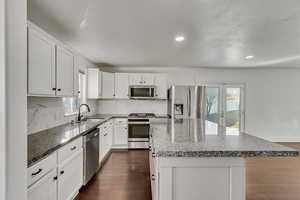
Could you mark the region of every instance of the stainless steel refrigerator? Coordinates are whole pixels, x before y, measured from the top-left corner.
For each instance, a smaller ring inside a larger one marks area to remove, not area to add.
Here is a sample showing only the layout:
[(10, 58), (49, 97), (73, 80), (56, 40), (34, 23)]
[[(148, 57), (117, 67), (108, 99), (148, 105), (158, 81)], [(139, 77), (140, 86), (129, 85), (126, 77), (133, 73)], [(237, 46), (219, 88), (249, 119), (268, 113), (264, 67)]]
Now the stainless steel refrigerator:
[(205, 112), (204, 107), (205, 109), (205, 86), (175, 86), (175, 85), (170, 87), (168, 91), (168, 113), (171, 118), (178, 119), (203, 119)]

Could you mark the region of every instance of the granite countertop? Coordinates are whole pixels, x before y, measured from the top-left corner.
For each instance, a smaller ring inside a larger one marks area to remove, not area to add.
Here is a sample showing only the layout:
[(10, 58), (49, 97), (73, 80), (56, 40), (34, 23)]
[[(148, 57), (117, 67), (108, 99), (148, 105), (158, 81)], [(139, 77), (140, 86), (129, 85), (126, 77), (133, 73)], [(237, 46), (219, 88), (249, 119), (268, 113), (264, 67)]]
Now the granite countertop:
[(299, 152), (297, 150), (264, 140), (238, 131), (232, 128), (225, 128), (215, 123), (201, 120), (185, 119), (181, 120), (161, 119), (152, 119), (150, 122), (150, 126), (151, 144), (156, 156), (159, 157), (275, 157), (298, 156)]
[(113, 115), (103, 115), (95, 115), (88, 117), (88, 120), (73, 124), (70, 123), (59, 126), (32, 134), (28, 136), (28, 157), (27, 166), (29, 167), (33, 165), (39, 161), (45, 158), (49, 155), (55, 151), (68, 143), (92, 130), (103, 123), (113, 118), (124, 118), (128, 116), (126, 115), (119, 114)]

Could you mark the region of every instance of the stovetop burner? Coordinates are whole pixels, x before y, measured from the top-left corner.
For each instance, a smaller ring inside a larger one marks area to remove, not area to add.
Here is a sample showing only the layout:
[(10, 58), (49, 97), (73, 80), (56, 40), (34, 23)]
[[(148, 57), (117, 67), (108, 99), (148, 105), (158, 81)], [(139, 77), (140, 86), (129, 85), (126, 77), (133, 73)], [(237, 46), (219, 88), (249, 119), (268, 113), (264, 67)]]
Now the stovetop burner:
[(154, 113), (132, 113), (128, 115), (130, 116), (128, 117), (133, 118), (152, 118), (156, 117)]

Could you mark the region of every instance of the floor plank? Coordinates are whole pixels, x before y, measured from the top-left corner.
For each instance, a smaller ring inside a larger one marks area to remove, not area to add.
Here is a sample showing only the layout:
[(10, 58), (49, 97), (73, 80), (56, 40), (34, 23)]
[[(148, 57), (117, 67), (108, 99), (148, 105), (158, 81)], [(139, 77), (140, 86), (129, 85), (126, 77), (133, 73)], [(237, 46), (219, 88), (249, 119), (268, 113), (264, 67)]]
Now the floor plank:
[(151, 200), (151, 194), (149, 174), (149, 168), (148, 151), (139, 151), (135, 151), (113, 152), (103, 167), (87, 186), (82, 189), (79, 195), (75, 200)]
[[(76, 200), (150, 200), (151, 198), (149, 172), (148, 151), (127, 151), (123, 152), (113, 152), (101, 170), (89, 184), (83, 188)], [(247, 200), (300, 200), (300, 157), (293, 158), (255, 158), (247, 159), (246, 166), (246, 191)], [(300, 150), (300, 143), (283, 143), (286, 145)]]

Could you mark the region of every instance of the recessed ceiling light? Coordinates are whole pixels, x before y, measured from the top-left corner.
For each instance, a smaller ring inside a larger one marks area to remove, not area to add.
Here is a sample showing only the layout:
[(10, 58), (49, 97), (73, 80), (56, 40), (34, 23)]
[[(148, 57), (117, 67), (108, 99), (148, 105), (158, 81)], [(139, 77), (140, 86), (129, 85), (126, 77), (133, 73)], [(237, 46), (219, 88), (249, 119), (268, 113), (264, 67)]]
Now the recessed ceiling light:
[(254, 58), (254, 56), (252, 55), (248, 55), (250, 56), (246, 56), (245, 59), (249, 60)]
[(185, 39), (185, 37), (183, 36), (176, 36), (175, 39), (176, 42), (183, 42)]

